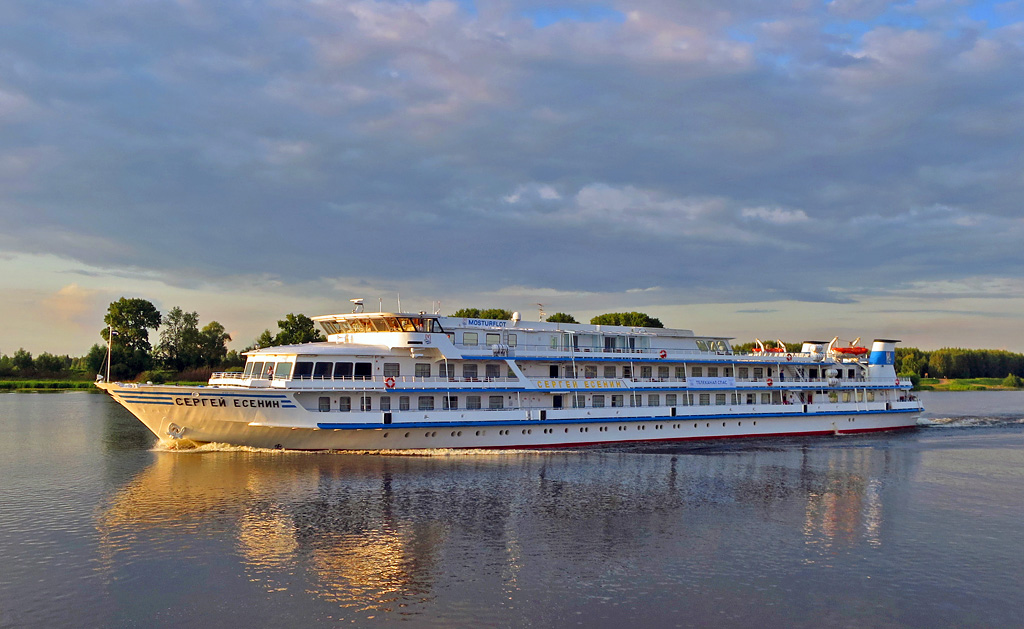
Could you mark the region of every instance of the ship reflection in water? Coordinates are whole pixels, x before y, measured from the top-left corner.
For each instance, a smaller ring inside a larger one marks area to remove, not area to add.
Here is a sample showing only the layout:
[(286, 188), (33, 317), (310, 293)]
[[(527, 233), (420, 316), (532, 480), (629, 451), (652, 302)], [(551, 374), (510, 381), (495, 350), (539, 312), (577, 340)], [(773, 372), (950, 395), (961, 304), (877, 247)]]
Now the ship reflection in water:
[[(916, 457), (908, 451), (895, 458), (884, 448), (801, 443), (797, 440), (691, 447), (406, 457), (240, 451), (154, 453), (154, 462), (113, 494), (98, 518), (102, 555), (112, 571), (136, 555), (160, 564), (160, 552), (187, 562), (218, 553), (268, 596), (318, 602), (320, 619), (412, 618), (430, 608), (444, 607), (447, 620), (559, 622), (559, 618), (541, 615), (540, 606), (584, 616), (590, 603), (608, 607), (604, 620), (627, 619), (650, 597), (672, 596), (664, 614), (693, 605), (687, 597), (709, 596), (727, 580), (761, 606), (773, 606), (778, 591), (808, 577), (793, 574), (803, 566), (825, 566), (886, 544), (886, 503), (897, 499)], [(196, 585), (196, 595), (212, 586)]]

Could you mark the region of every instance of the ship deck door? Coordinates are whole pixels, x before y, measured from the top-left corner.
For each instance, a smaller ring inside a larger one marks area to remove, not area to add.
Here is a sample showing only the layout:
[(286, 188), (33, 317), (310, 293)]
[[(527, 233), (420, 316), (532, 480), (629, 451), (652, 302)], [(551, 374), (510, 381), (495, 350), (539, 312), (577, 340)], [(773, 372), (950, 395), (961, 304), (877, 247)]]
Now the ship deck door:
[(563, 408), (563, 395), (552, 395), (553, 405), (553, 409), (559, 409)]

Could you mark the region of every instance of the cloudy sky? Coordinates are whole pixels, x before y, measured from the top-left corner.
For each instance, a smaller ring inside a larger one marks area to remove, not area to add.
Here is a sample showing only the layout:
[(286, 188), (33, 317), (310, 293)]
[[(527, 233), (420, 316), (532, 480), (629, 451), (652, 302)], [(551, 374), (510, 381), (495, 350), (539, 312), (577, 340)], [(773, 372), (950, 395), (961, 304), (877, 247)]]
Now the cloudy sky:
[(629, 2), (158, 0), (5, 0), (0, 11), (0, 350), (82, 354), (96, 341), (107, 304), (121, 296), (148, 298), (164, 311), (176, 305), (224, 323), (240, 349), (287, 312), (347, 312), (350, 298), (412, 310), (507, 307), (535, 320), (538, 304), (584, 318), (606, 311), (643, 310), (674, 326), (747, 340), (893, 336), (912, 346), (1024, 349), (1024, 2), (838, 0), (633, 0)]

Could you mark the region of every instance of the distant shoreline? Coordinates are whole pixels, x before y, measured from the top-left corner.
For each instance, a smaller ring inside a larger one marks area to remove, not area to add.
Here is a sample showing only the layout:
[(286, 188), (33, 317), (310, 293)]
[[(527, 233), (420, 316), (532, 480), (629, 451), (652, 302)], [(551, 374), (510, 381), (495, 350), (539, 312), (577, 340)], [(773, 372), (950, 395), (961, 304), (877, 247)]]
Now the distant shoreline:
[(981, 391), (990, 390), (1013, 391), (1021, 391), (1021, 389), (1002, 385), (1003, 378), (985, 378), (953, 379), (921, 378), (914, 390), (923, 391)]

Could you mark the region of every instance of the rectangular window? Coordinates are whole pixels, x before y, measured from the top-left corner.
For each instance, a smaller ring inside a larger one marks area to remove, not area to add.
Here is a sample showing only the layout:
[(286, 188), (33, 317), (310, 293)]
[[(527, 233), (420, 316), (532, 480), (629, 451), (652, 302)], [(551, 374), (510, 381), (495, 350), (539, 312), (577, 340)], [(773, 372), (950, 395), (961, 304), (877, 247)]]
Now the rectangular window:
[(508, 346), (511, 347), (515, 347), (517, 344), (517, 334), (513, 333), (509, 333), (511, 334), (508, 334)]
[(454, 377), (455, 370), (454, 365), (450, 365), (444, 362), (438, 363), (438, 377), (443, 378)]
[(685, 366), (676, 366), (675, 369), (675, 377), (677, 380), (684, 381), (686, 380), (685, 371)]
[(718, 377), (718, 367), (713, 366), (709, 366), (711, 367), (708, 367), (707, 372), (708, 377)]
[(751, 405), (755, 404), (755, 394), (751, 393), (747, 393), (749, 394), (746, 394), (746, 404)]
[(500, 334), (496, 333), (486, 333), (485, 338), (485, 344), (488, 346), (492, 346), (500, 343)]
[(318, 401), (319, 405), (319, 412), (326, 412), (330, 411), (330, 397), (319, 397)]
[(351, 397), (344, 396), (339, 398), (339, 411), (347, 412), (351, 410)]
[(753, 377), (755, 381), (763, 379), (763, 367), (753, 367)]
[(731, 367), (724, 367), (723, 370), (723, 375), (726, 377), (732, 377), (733, 375), (733, 368)]
[(730, 404), (735, 405), (739, 403), (738, 399), (738, 395), (736, 393), (732, 393), (731, 395), (730, 393)]
[(254, 362), (250, 361), (246, 363), (243, 375), (246, 379), (247, 378), (251, 377), (255, 364)]
[(656, 407), (660, 405), (660, 394), (648, 394), (648, 406)]
[(597, 366), (593, 365), (585, 365), (584, 368), (584, 378), (597, 378)]
[(430, 377), (431, 373), (430, 364), (428, 363), (416, 363), (415, 368), (414, 375), (421, 378)]
[(700, 393), (699, 396), (699, 405), (704, 406), (710, 405), (710, 394), (706, 393)]
[(761, 404), (768, 405), (766, 404), (771, 404), (771, 394), (769, 393), (761, 393)]
[(653, 378), (653, 370), (652, 366), (648, 365), (642, 365), (640, 368), (640, 377), (643, 379), (649, 379)]
[(842, 391), (841, 396), (842, 402), (847, 403), (845, 402), (850, 402), (850, 393), (847, 391)]
[(503, 409), (503, 396), (499, 395), (489, 396), (489, 409)]
[(624, 399), (623, 395), (611, 395), (611, 407), (623, 407), (624, 405), (623, 403)]
[(874, 402), (875, 400), (875, 392), (873, 391), (868, 391), (867, 394), (867, 401), (870, 402)]
[(604, 378), (616, 378), (616, 367), (613, 365), (606, 365), (603, 370)]
[(630, 407), (638, 407), (642, 406), (642, 394), (630, 394)]
[(848, 369), (848, 378), (851, 379), (855, 379), (855, 369), (850, 368), (852, 369)]
[(459, 406), (458, 405), (458, 396), (444, 396), (443, 401), (443, 408), (446, 410), (457, 410)]
[(292, 363), (286, 362), (278, 362), (274, 372), (274, 379), (287, 379), (291, 376)]
[(372, 410), (371, 398), (367, 396), (360, 396), (360, 411), (367, 411)]
[(699, 366), (695, 366), (691, 368), (691, 375), (694, 377), (702, 377), (703, 375), (703, 368)]
[(354, 378), (357, 379), (367, 380), (372, 378), (372, 363), (366, 362), (356, 362), (354, 368)]
[(474, 364), (464, 364), (463, 367), (463, 377), (468, 380), (474, 380), (478, 378), (478, 365)]
[(494, 364), (486, 364), (485, 369), (486, 379), (496, 379), (500, 377), (500, 365)]
[(398, 378), (400, 375), (400, 363), (384, 363), (383, 368), (383, 373), (384, 377), (391, 377)]
[(595, 408), (603, 408), (605, 405), (605, 395), (592, 395), (592, 406)]
[(418, 396), (418, 410), (434, 410), (434, 396)]
[(334, 364), (330, 362), (316, 362), (313, 374), (313, 378), (318, 380), (331, 379), (332, 377)]
[(463, 332), (463, 344), (467, 346), (474, 346), (478, 345), (478, 333), (474, 332)]
[(738, 376), (740, 380), (745, 380), (749, 378), (749, 369), (746, 367), (738, 367)]
[(586, 400), (585, 395), (577, 393), (573, 393), (572, 396), (573, 408), (584, 408)]
[(410, 396), (400, 396), (399, 401), (399, 411), (405, 411), (410, 410)]
[(481, 396), (477, 395), (468, 395), (466, 402), (466, 408), (472, 410), (481, 409)]
[(351, 379), (353, 375), (353, 364), (350, 362), (336, 362), (334, 370), (334, 379)]
[(677, 394), (666, 394), (665, 402), (667, 406), (677, 406)]
[(622, 378), (632, 378), (632, 365), (624, 365), (622, 368)]
[(252, 367), (252, 378), (262, 378), (266, 376), (266, 370), (264, 369), (265, 363), (263, 362), (255, 362)]
[(669, 379), (670, 375), (670, 368), (667, 366), (658, 366), (658, 378), (663, 381)]
[(295, 363), (295, 368), (293, 374), (293, 379), (311, 379), (313, 372), (314, 363), (309, 361), (301, 361)]
[(391, 411), (391, 400), (390, 396), (382, 396), (380, 399), (380, 411)]

